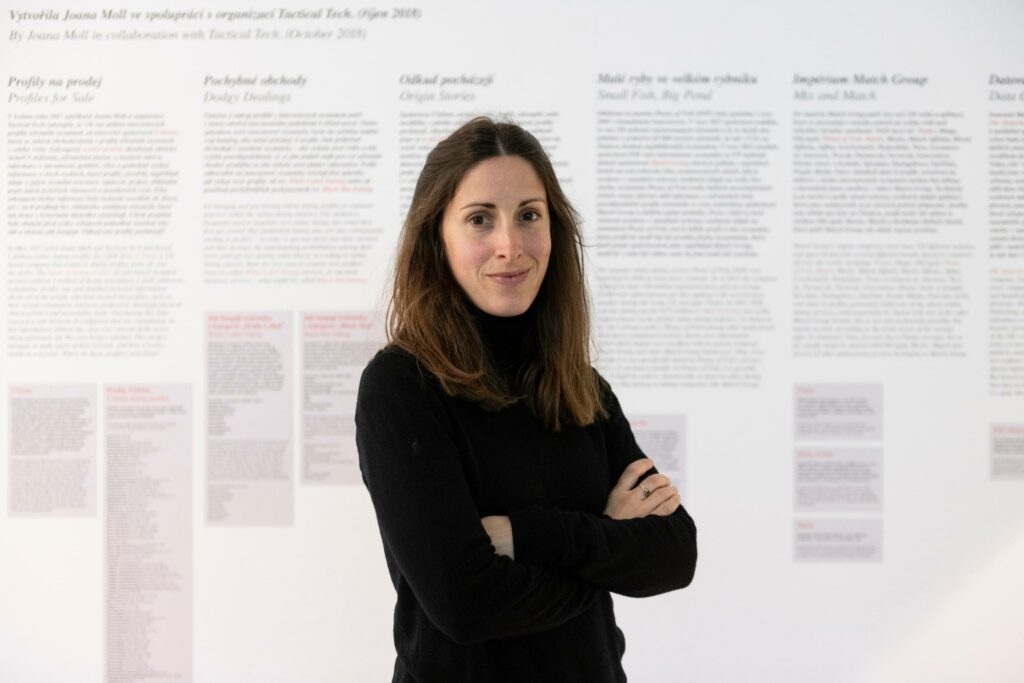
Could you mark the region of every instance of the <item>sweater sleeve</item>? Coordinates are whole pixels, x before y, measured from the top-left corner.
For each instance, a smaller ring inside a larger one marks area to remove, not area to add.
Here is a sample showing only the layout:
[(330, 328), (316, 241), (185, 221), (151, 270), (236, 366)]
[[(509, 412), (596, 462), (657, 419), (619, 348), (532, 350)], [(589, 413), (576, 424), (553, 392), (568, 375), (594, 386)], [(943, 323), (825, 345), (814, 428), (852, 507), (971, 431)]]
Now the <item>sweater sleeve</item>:
[[(669, 516), (648, 515), (642, 518), (618, 520), (605, 515), (534, 505), (509, 511), (516, 561), (545, 565), (563, 570), (596, 586), (630, 597), (646, 597), (685, 587), (692, 582), (697, 561), (696, 529), (694, 521), (682, 505)], [(628, 464), (645, 456), (639, 447), (617, 399), (605, 380), (599, 376), (610, 415), (603, 425), (610, 467), (609, 480), (613, 487)], [(639, 481), (658, 471), (652, 467)]]
[(362, 373), (355, 412), (357, 450), (362, 477), (371, 497), (381, 534), (398, 568), (430, 620), (455, 642), (470, 643), (552, 629), (591, 607), (597, 593), (596, 587), (551, 568), (517, 562), (495, 553), (465, 479), (453, 435), (453, 427), (435, 379), (421, 376), (416, 359), (401, 351), (379, 352)]

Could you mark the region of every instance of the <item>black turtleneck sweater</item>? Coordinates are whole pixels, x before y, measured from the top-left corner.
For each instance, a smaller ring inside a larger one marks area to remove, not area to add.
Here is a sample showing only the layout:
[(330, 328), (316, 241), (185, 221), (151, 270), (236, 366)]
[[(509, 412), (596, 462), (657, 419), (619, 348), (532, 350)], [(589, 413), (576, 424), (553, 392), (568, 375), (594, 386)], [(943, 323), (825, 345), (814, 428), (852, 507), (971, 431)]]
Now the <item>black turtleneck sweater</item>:
[[(643, 457), (613, 391), (602, 380), (610, 416), (585, 427), (564, 425), (559, 433), (546, 428), (521, 402), (492, 413), (469, 401), (447, 396), (436, 378), (400, 347), (388, 346), (377, 353), (361, 375), (355, 417), (360, 469), (376, 512), (386, 560), (397, 595), (394, 617), (395, 662), (393, 682), (445, 683), (502, 681), (607, 683), (627, 680), (620, 663), (626, 642), (615, 620), (610, 592), (638, 598), (686, 587), (693, 578), (697, 555), (695, 523), (681, 505), (673, 514), (618, 521), (602, 514), (609, 493), (628, 463)], [(509, 378), (523, 361), (533, 323), (533, 308), (518, 317), (497, 317), (476, 309), (474, 315), (493, 363)], [(480, 520), (488, 515), (507, 515), (512, 525), (514, 560), (496, 553)]]

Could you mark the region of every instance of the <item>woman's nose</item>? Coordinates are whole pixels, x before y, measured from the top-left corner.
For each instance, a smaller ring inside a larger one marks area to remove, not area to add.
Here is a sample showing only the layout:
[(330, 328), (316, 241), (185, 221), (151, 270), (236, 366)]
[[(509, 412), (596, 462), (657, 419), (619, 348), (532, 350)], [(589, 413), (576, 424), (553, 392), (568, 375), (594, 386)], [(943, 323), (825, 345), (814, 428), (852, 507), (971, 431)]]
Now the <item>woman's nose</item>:
[(514, 260), (522, 250), (522, 235), (512, 219), (501, 219), (493, 232), (495, 253), (500, 256), (507, 256), (510, 260)]

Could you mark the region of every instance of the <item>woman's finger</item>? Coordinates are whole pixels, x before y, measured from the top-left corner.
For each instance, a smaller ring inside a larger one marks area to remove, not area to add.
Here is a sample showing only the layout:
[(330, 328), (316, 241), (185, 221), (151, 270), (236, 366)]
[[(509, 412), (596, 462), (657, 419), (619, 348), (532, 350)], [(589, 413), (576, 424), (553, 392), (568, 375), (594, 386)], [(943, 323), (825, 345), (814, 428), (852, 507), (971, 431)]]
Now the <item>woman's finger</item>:
[(640, 493), (640, 498), (648, 511), (652, 510), (676, 492), (675, 487), (670, 486), (666, 486), (653, 489), (647, 486), (647, 480), (645, 480), (638, 485), (636, 490)]
[(650, 490), (654, 490), (666, 486), (670, 486), (672, 483), (669, 477), (661, 473), (657, 473), (649, 476), (640, 481), (638, 485), (646, 486)]
[(678, 492), (673, 492), (671, 495), (653, 509), (650, 514), (653, 514), (661, 516), (667, 516), (673, 513), (681, 504), (681, 498)]
[(631, 462), (624, 470), (617, 483), (615, 488), (624, 491), (628, 491), (635, 487), (641, 475), (650, 469), (654, 466), (653, 462), (648, 458), (643, 458)]
[(664, 495), (656, 496), (652, 497), (656, 492), (663, 491), (670, 486), (671, 482), (669, 478), (660, 474), (656, 474), (647, 477), (640, 481), (632, 491), (637, 492), (644, 503), (647, 510), (653, 509), (647, 503), (649, 498), (651, 498), (651, 503), (659, 502), (664, 499)]

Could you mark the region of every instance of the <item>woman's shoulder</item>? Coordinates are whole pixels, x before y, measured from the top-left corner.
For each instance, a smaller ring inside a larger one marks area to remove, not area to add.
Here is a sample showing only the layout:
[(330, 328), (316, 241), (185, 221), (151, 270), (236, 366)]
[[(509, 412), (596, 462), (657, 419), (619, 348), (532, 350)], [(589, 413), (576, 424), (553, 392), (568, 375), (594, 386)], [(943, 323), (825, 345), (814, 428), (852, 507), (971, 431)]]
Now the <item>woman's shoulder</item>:
[(421, 421), (427, 421), (433, 425), (451, 425), (450, 408), (437, 379), (409, 351), (392, 344), (378, 350), (368, 362), (360, 377), (355, 404), (355, 419), (357, 424), (370, 429), (390, 430), (401, 429), (400, 425), (411, 425)]
[(389, 343), (377, 351), (367, 364), (362, 373), (360, 381), (360, 389), (408, 386), (414, 381), (422, 387), (430, 383), (433, 376), (418, 360), (411, 352), (393, 343)]

